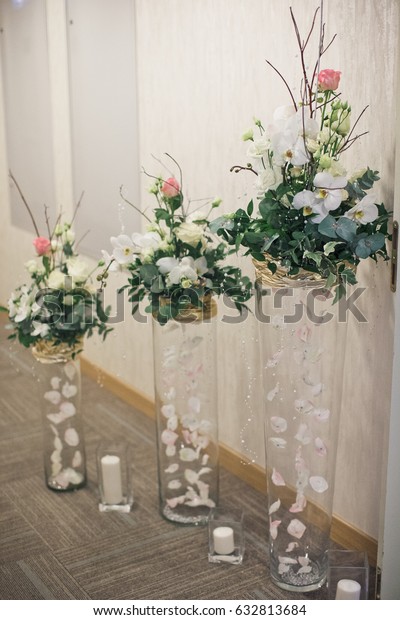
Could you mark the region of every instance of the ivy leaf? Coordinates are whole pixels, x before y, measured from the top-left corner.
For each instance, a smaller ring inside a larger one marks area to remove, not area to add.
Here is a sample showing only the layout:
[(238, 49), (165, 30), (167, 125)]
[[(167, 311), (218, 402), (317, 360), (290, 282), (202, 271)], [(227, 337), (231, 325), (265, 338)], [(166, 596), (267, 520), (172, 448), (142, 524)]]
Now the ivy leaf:
[(323, 250), (324, 248), (324, 252), (325, 256), (329, 256), (329, 254), (334, 253), (337, 245), (343, 244), (343, 242), (341, 241), (332, 241), (325, 244)]
[(322, 255), (317, 253), (306, 251), (304, 253), (304, 257), (307, 258), (312, 259), (317, 265), (319, 267), (321, 263), (322, 257)]

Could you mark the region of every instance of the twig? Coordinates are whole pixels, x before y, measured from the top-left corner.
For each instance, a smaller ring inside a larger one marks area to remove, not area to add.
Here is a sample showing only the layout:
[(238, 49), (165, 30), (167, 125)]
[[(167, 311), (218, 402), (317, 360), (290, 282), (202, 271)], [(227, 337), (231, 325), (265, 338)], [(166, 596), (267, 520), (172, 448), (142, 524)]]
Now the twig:
[(75, 249), (77, 249), (79, 245), (88, 234), (89, 234), (90, 230), (88, 229), (80, 238), (76, 243), (75, 245)]
[(123, 194), (122, 191), (122, 187), (124, 186), (120, 186), (120, 195), (123, 200), (132, 207), (139, 213), (144, 217), (151, 223), (152, 223), (151, 219), (143, 212), (126, 198)]
[(258, 173), (251, 167), (253, 166), (247, 166), (235, 165), (230, 168), (230, 172), (234, 172), (237, 173), (242, 170), (249, 171), (253, 172), (257, 177), (258, 175)]
[(71, 222), (71, 226), (76, 216), (78, 210), (80, 206), (84, 195), (84, 191), (82, 191), (82, 192), (77, 204), (76, 204), (73, 215)]
[(40, 237), (40, 233), (37, 226), (32, 212), (22, 192), (22, 191), (17, 182), (10, 169), (9, 171), (9, 175), (15, 185), (22, 200), (24, 204), (27, 209), (32, 221), (37, 237)]
[(365, 132), (362, 134), (357, 135), (354, 139), (351, 139), (351, 135), (353, 134), (354, 130), (356, 127), (362, 116), (365, 112), (369, 106), (368, 105), (364, 107), (364, 108), (359, 115), (356, 120), (351, 130), (348, 135), (346, 140), (341, 148), (339, 149), (338, 154), (342, 152), (347, 149), (347, 146), (353, 143), (355, 139), (357, 139), (363, 135), (364, 135), (369, 132)]
[(291, 90), (286, 80), (282, 74), (280, 72), (270, 61), (266, 60), (267, 64), (272, 67), (272, 68), (280, 77), (284, 83), (288, 90), (294, 106), (296, 112), (298, 108), (295, 100)]

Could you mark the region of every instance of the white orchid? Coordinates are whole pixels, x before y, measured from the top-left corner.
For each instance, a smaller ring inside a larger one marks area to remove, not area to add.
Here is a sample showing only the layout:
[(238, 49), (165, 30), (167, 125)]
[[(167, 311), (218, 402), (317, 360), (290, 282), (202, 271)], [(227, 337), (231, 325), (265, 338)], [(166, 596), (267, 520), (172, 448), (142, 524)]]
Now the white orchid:
[(133, 262), (138, 258), (136, 252), (137, 247), (132, 240), (128, 235), (122, 234), (117, 237), (111, 237), (110, 241), (113, 247), (112, 257), (121, 265), (127, 265)]
[(314, 214), (321, 215), (321, 202), (317, 198), (313, 192), (309, 190), (303, 190), (294, 196), (292, 206), (298, 210), (302, 209), (303, 215), (308, 216)]
[(347, 217), (360, 224), (365, 224), (370, 223), (377, 219), (379, 214), (378, 209), (375, 203), (375, 199), (373, 195), (367, 195), (362, 198), (362, 200), (344, 214), (346, 218)]
[(135, 247), (137, 251), (141, 253), (144, 249), (157, 249), (161, 243), (162, 239), (159, 233), (155, 231), (151, 231), (143, 234), (136, 232), (132, 234), (132, 240)]
[(35, 321), (32, 322), (33, 328), (32, 332), (31, 330), (31, 335), (34, 336), (44, 337), (48, 335), (50, 328), (48, 324), (33, 320)]
[(108, 270), (110, 272), (119, 272), (123, 271), (123, 265), (122, 265), (111, 255), (106, 251), (102, 249), (101, 253), (102, 253), (103, 260), (106, 265), (109, 265)]
[(346, 178), (342, 176), (334, 177), (330, 174), (326, 172), (320, 172), (315, 175), (314, 182), (314, 187), (316, 188), (315, 195), (317, 199), (321, 202), (321, 208), (327, 212), (337, 209), (340, 205), (343, 199), (343, 190), (346, 186), (347, 182)]

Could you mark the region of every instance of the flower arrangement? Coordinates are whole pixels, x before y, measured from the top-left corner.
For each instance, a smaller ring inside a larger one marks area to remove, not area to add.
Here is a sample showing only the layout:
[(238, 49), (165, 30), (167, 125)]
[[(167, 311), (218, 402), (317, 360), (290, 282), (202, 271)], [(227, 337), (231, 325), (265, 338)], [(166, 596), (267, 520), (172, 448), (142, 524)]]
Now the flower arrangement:
[(92, 272), (88, 264), (80, 258), (75, 249), (75, 235), (71, 227), (80, 203), (76, 207), (74, 217), (71, 222), (63, 222), (60, 214), (52, 230), (45, 207), (45, 217), (47, 232), (46, 236), (41, 235), (30, 208), (16, 180), (10, 172), (11, 177), (30, 216), (37, 236), (33, 241), (36, 257), (29, 260), (25, 265), (30, 278), (28, 283), (18, 286), (8, 299), (8, 308), (1, 308), (7, 311), (13, 330), (10, 339), (16, 339), (26, 347), (34, 346), (40, 341), (47, 341), (56, 346), (62, 343), (73, 349), (80, 345), (83, 336), (91, 336), (95, 330), (105, 338), (111, 328), (107, 327), (107, 311), (103, 309), (101, 296), (91, 282)]
[(255, 119), (255, 127), (244, 134), (243, 139), (250, 144), (247, 153), (250, 163), (231, 167), (234, 172), (245, 170), (257, 176), (256, 184), (259, 202), (255, 213), (253, 199), (245, 209), (220, 217), (211, 223), (211, 229), (232, 245), (246, 248), (245, 256), (250, 254), (256, 261), (264, 261), (273, 275), (280, 264), (291, 277), (302, 272), (317, 273), (327, 280), (327, 288), (336, 287), (335, 301), (345, 293), (345, 283), (356, 284), (355, 268), (362, 259), (371, 258), (376, 261), (380, 256), (387, 260), (386, 240), (392, 238), (388, 232), (389, 213), (370, 191), (379, 177), (378, 172), (367, 167), (349, 175), (339, 159), (363, 133), (356, 134), (355, 129), (366, 108), (359, 115), (351, 128), (351, 107), (338, 90), (342, 72), (331, 69), (319, 70), (321, 57), (334, 40), (324, 47), (324, 27), (321, 27), (318, 58), (309, 76), (306, 69), (305, 52), (315, 25), (318, 8), (307, 37), (302, 41), (292, 10), (291, 15), (299, 47), (303, 75), (299, 102), (295, 97), (283, 75), (268, 61), (269, 65), (279, 74), (290, 94), (291, 103), (275, 110), (272, 121), (265, 129), (261, 120)]
[(124, 234), (111, 238), (112, 253), (103, 252), (105, 268), (99, 278), (105, 286), (109, 271), (123, 271), (128, 273), (128, 283), (120, 288), (119, 293), (127, 288), (134, 315), (141, 301), (146, 297), (149, 303), (145, 309), (161, 324), (166, 324), (168, 320), (176, 318), (189, 308), (202, 308), (211, 295), (225, 294), (231, 298), (238, 309), (242, 311), (244, 302), (251, 297), (251, 281), (242, 275), (240, 268), (222, 264), (225, 258), (233, 252), (225, 242), (216, 241), (209, 228), (209, 214), (220, 205), (221, 200), (204, 201), (200, 208), (208, 207), (208, 213), (201, 213), (190, 202), (185, 200), (182, 190), (182, 171), (178, 164), (171, 156), (167, 155), (177, 166), (180, 175), (179, 182), (170, 170), (168, 178), (156, 177), (150, 191), (158, 202), (152, 219), (121, 195), (124, 200), (142, 214), (149, 221), (148, 230), (143, 234), (135, 232), (131, 236)]

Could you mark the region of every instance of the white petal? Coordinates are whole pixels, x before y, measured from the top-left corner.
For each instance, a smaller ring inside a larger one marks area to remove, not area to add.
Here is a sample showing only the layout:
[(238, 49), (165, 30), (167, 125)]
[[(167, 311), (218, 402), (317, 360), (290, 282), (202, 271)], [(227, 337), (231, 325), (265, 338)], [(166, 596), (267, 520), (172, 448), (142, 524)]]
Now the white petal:
[(68, 362), (64, 367), (64, 371), (67, 376), (67, 377), (71, 382), (74, 377), (76, 373), (76, 368), (73, 362)]
[(286, 447), (287, 443), (288, 442), (284, 439), (279, 437), (271, 437), (269, 440), (276, 448), (283, 449)]
[(66, 417), (70, 417), (76, 414), (76, 409), (72, 402), (63, 402), (60, 406), (60, 410)]
[(316, 408), (313, 413), (313, 416), (319, 421), (323, 422), (327, 421), (330, 415), (330, 410), (325, 408)]
[(267, 399), (268, 401), (272, 401), (275, 397), (279, 391), (279, 381), (274, 388), (270, 391), (269, 391), (267, 395)]
[(71, 384), (67, 381), (62, 388), (62, 393), (65, 398), (70, 398), (74, 397), (77, 393), (78, 390), (76, 385)]
[(76, 451), (75, 451), (72, 462), (72, 467), (75, 468), (79, 467), (82, 465), (82, 461), (83, 461), (81, 452), (78, 450)]
[(284, 418), (277, 416), (273, 416), (270, 421), (271, 427), (272, 428), (274, 432), (279, 433), (285, 432), (287, 429), (287, 422)]
[(49, 391), (44, 394), (44, 398), (51, 403), (55, 405), (59, 404), (61, 400), (61, 395), (59, 391), (53, 390), (55, 391)]
[(273, 470), (271, 478), (273, 483), (277, 486), (285, 486), (285, 482), (283, 477), (274, 467)]
[(321, 493), (325, 492), (328, 488), (328, 483), (325, 478), (324, 478), (320, 476), (310, 476), (309, 481), (310, 485), (315, 492)]
[(65, 431), (64, 438), (66, 443), (70, 446), (77, 446), (79, 443), (79, 436), (77, 432), (74, 428), (70, 428)]
[(306, 529), (306, 527), (302, 522), (297, 519), (292, 519), (294, 520), (291, 520), (287, 528), (288, 533), (293, 536), (299, 539), (302, 537)]
[(179, 469), (179, 465), (177, 463), (173, 463), (175, 464), (172, 464), (164, 470), (166, 474), (167, 473), (174, 473)]
[(177, 479), (173, 479), (175, 480), (171, 480), (168, 484), (168, 488), (171, 489), (175, 490), (180, 488), (182, 486), (181, 482)]
[(55, 376), (51, 378), (50, 383), (53, 390), (58, 390), (61, 382), (61, 378), (57, 376)]
[(163, 405), (161, 408), (161, 412), (164, 417), (168, 418), (173, 415), (175, 414), (175, 406), (172, 404), (166, 404), (168, 405)]
[(270, 506), (269, 511), (269, 516), (278, 510), (279, 510), (281, 503), (280, 499), (279, 499), (276, 501)]

